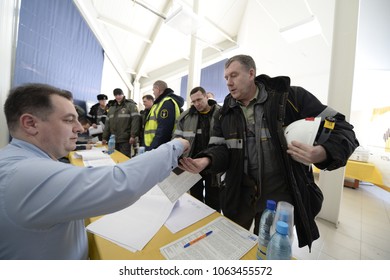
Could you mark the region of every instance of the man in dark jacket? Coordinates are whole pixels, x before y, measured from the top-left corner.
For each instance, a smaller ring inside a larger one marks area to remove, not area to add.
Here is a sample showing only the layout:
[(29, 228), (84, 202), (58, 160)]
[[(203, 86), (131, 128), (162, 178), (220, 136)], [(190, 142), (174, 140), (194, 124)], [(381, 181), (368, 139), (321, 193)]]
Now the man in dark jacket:
[[(210, 138), (210, 133), (213, 127), (214, 122), (213, 119), (218, 114), (220, 107), (214, 100), (208, 98), (207, 94), (204, 88), (200, 87), (195, 87), (190, 92), (190, 97), (192, 106), (181, 114), (177, 122), (173, 138), (180, 137), (187, 139), (190, 143), (190, 150), (182, 156), (188, 156), (192, 157), (207, 148)], [(219, 174), (205, 174), (190, 190), (190, 194), (199, 200), (203, 202), (220, 213), (219, 184)]]
[[(265, 75), (256, 76), (256, 66), (251, 56), (237, 55), (226, 61), (225, 68), (225, 77), (230, 94), (226, 96), (224, 103), (215, 122), (209, 148), (198, 154), (196, 159), (186, 158), (181, 159), (181, 168), (194, 173), (209, 173), (226, 172), (224, 183), (220, 193), (222, 212), (229, 218), (248, 229), (255, 223), (254, 233), (258, 233), (260, 216), (265, 208), (267, 199), (278, 201), (286, 201), (294, 205), (294, 217), (299, 247), (310, 246), (320, 235), (314, 219), (321, 209), (323, 198), (321, 191), (315, 183), (312, 172), (308, 166), (302, 163), (313, 164), (321, 169), (331, 170), (344, 166), (352, 153), (359, 144), (353, 131), (353, 126), (348, 123), (343, 115), (323, 104), (313, 95), (301, 87), (290, 86), (290, 79), (286, 77), (271, 78)], [(284, 127), (297, 120), (309, 117), (334, 118), (334, 127), (328, 138), (314, 145), (309, 145), (294, 141), (287, 145), (284, 133)]]
[(175, 127), (175, 123), (180, 115), (184, 100), (181, 96), (175, 95), (172, 89), (168, 88), (166, 82), (159, 80), (153, 84), (153, 92), (156, 99), (146, 119), (144, 130), (144, 138), (145, 150), (148, 151), (154, 149), (163, 144), (171, 140)]
[(103, 139), (102, 143), (106, 145), (111, 134), (114, 134), (116, 142), (115, 149), (119, 151), (129, 157), (131, 157), (131, 145), (136, 144), (136, 140), (139, 135), (141, 128), (141, 117), (139, 113), (135, 102), (131, 99), (126, 99), (123, 92), (120, 88), (115, 88), (113, 92), (115, 99), (115, 101), (111, 103), (109, 110), (102, 137)]
[[(95, 104), (91, 107), (89, 112), (87, 116), (93, 128), (98, 128), (98, 125), (102, 126), (102, 129), (104, 129), (104, 125), (106, 121), (107, 113), (108, 109), (107, 102), (108, 98), (107, 95), (103, 94), (98, 94), (97, 97), (98, 103)], [(95, 135), (95, 137), (96, 135), (101, 142), (102, 138), (103, 133), (99, 133)]]

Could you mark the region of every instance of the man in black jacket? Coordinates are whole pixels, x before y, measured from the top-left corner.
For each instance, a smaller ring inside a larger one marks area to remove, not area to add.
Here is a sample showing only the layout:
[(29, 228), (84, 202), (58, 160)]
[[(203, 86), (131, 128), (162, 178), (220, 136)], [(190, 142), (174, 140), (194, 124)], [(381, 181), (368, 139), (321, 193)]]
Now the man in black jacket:
[[(190, 149), (184, 156), (194, 156), (207, 147), (210, 139), (210, 133), (213, 128), (213, 118), (218, 114), (220, 107), (214, 100), (208, 98), (206, 91), (203, 87), (197, 86), (190, 91), (191, 107), (181, 114), (176, 124), (176, 129), (172, 138), (181, 137), (190, 141)], [(219, 174), (206, 174), (190, 189), (190, 194), (199, 200), (203, 202), (212, 208), (220, 212), (219, 189), (219, 184), (220, 178)]]
[[(107, 103), (108, 98), (107, 95), (103, 94), (98, 94), (97, 97), (98, 103), (95, 104), (91, 107), (87, 117), (91, 123), (91, 127), (97, 128), (99, 124), (103, 127), (101, 128), (104, 129), (104, 125), (107, 117), (108, 108)], [(100, 141), (102, 140), (102, 133), (101, 133), (94, 135), (97, 136)]]
[[(353, 131), (353, 126), (348, 123), (343, 115), (323, 104), (313, 95), (301, 87), (290, 86), (290, 79), (286, 77), (271, 78), (265, 75), (256, 76), (256, 66), (252, 57), (245, 55), (237, 55), (226, 61), (224, 74), (230, 94), (226, 98), (215, 123), (208, 148), (197, 155), (197, 159), (183, 158), (180, 162), (183, 169), (195, 173), (213, 173), (226, 172), (224, 183), (221, 189), (221, 205), (223, 214), (249, 230), (254, 221), (254, 233), (258, 233), (260, 216), (265, 208), (267, 199), (278, 201), (286, 201), (294, 205), (295, 224), (298, 237), (299, 247), (310, 246), (320, 235), (314, 219), (321, 209), (323, 198), (321, 191), (315, 183), (312, 172), (306, 164), (315, 164), (318, 168), (331, 170), (344, 166), (352, 153), (359, 144)], [(297, 120), (309, 117), (333, 118), (335, 122), (334, 128), (326, 141), (309, 145), (295, 141), (287, 145), (284, 133), (284, 127)]]

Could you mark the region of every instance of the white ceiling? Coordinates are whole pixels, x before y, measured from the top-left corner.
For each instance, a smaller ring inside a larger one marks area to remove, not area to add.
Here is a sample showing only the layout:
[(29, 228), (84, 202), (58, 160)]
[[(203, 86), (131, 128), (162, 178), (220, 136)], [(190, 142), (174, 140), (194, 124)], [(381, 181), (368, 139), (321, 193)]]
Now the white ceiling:
[[(164, 19), (170, 14), (171, 9), (175, 10), (180, 4), (193, 10), (193, 2), (198, 2), (198, 15), (204, 18), (203, 23), (196, 33), (198, 46), (202, 49), (202, 67), (221, 60), (236, 52), (252, 54), (259, 66), (271, 75), (280, 74), (281, 65), (285, 75), (293, 73), (297, 76), (326, 71), (329, 66), (329, 60), (333, 21), (334, 1), (312, 0), (201, 0), (197, 1), (187, 0), (180, 1), (166, 0), (73, 0), (83, 16), (100, 42), (107, 55), (122, 78), (132, 85), (138, 80), (141, 88), (149, 86), (157, 79), (163, 79), (188, 73), (190, 58), (191, 37), (166, 24)], [(321, 25), (323, 34), (297, 43), (289, 44), (280, 36), (279, 29), (306, 19), (315, 14)]]

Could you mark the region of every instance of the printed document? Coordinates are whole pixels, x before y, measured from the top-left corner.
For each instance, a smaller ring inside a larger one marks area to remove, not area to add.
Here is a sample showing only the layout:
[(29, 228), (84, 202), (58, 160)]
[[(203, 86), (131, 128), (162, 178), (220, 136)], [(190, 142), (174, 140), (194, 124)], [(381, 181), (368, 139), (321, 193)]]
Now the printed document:
[(175, 168), (171, 173), (170, 176), (158, 184), (161, 189), (170, 200), (172, 202), (176, 201), (196, 183), (202, 178), (199, 174), (195, 174), (185, 171), (184, 171), (179, 168)]
[[(185, 236), (167, 245), (160, 248), (160, 251), (165, 258), (169, 260), (238, 260), (257, 244), (257, 236), (233, 222), (225, 217), (221, 216), (208, 224), (192, 233)], [(185, 248), (184, 247), (186, 244), (211, 231), (213, 232), (206, 237)]]

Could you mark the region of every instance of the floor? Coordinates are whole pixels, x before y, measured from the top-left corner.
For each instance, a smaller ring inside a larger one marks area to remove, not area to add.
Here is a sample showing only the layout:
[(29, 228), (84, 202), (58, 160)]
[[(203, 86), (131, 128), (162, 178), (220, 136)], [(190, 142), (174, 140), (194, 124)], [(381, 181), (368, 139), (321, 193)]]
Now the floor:
[(293, 248), (293, 256), (298, 259), (305, 260), (390, 260), (390, 192), (382, 189), (374, 185), (362, 182), (356, 190), (344, 186), (339, 221), (337, 228), (335, 224), (319, 218), (316, 219), (320, 232), (320, 238), (313, 243), (311, 254), (309, 252), (308, 247), (298, 248), (296, 239), (294, 237)]

